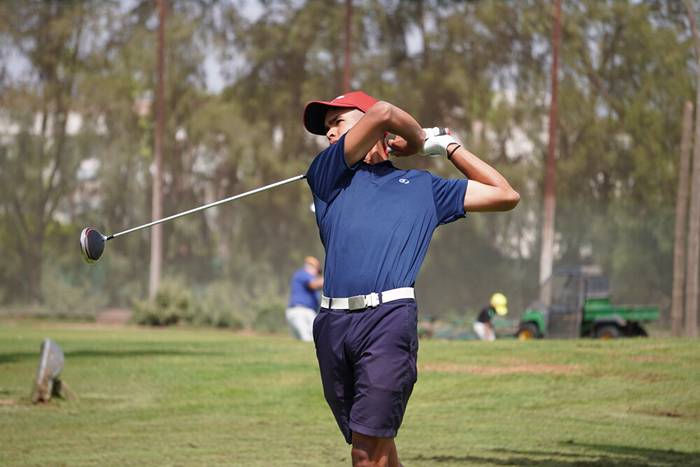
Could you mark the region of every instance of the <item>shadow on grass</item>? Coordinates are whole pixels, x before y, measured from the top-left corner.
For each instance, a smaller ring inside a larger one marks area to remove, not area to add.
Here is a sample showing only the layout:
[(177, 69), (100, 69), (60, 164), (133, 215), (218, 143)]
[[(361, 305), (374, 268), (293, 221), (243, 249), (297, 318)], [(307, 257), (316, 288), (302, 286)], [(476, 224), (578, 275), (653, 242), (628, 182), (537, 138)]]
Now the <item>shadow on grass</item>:
[(492, 451), (496, 456), (478, 456), (474, 455), (454, 456), (444, 455), (428, 456), (420, 455), (405, 459), (406, 461), (461, 464), (468, 465), (506, 465), (559, 467), (578, 466), (582, 467), (595, 466), (700, 466), (700, 452), (689, 453), (670, 450), (653, 449), (625, 446), (565, 442), (560, 445), (567, 447), (576, 447), (586, 449), (587, 453), (560, 452), (545, 451), (497, 449)]
[[(64, 352), (65, 359), (69, 361), (73, 359), (88, 358), (112, 358), (116, 359), (161, 356), (194, 356), (198, 357), (207, 356), (224, 356), (224, 352), (199, 351), (195, 350), (188, 351), (184, 350), (150, 349), (136, 349), (132, 350), (80, 350)], [(0, 353), (0, 365), (10, 363), (15, 363), (27, 360), (34, 360), (39, 358), (40, 352), (32, 352)]]

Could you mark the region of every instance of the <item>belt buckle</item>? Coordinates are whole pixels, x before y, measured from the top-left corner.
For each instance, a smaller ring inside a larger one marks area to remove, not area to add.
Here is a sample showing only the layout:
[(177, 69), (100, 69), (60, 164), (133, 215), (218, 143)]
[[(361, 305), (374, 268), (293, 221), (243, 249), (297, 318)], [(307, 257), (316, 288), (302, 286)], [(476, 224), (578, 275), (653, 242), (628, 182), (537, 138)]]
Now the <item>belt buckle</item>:
[(358, 296), (349, 297), (348, 300), (348, 306), (349, 310), (355, 310), (362, 309), (367, 307), (366, 300), (366, 296), (362, 295)]

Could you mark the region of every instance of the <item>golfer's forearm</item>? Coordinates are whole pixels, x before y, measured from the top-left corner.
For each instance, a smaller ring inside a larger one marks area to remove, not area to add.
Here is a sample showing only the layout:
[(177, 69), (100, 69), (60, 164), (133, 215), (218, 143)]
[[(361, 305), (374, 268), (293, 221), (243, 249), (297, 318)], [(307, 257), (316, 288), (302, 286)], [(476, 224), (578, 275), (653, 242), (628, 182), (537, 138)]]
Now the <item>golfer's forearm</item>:
[(354, 127), (350, 129), (345, 138), (345, 160), (348, 165), (352, 166), (365, 158), (368, 152), (377, 142), (383, 138), (386, 126), (392, 117), (392, 105), (385, 102), (378, 102), (367, 111)]
[(367, 154), (377, 142), (382, 140), (387, 132), (401, 136), (407, 143), (406, 150), (402, 151), (408, 154), (417, 153), (422, 147), (424, 136), (423, 130), (411, 115), (388, 102), (380, 101), (370, 108), (367, 112), (347, 134), (345, 140), (345, 160), (351, 166), (364, 159)]
[(520, 200), (519, 192), (514, 190), (508, 182), (499, 172), (467, 150), (461, 147), (455, 150), (455, 144), (450, 144), (447, 149), (453, 163), (470, 181), (467, 187), (464, 202), (465, 211), (471, 212), (476, 211), (507, 211), (516, 207)]
[(424, 131), (420, 125), (410, 114), (395, 106), (391, 105), (390, 112), (385, 123), (383, 134), (387, 132), (400, 136), (406, 140), (408, 147), (407, 153), (416, 153), (422, 148), (425, 137)]
[[(451, 161), (468, 179), (477, 181), (483, 184), (503, 189), (517, 194), (506, 179), (495, 169), (462, 146), (452, 154)], [(454, 149), (454, 145), (450, 145), (447, 149), (449, 154)]]

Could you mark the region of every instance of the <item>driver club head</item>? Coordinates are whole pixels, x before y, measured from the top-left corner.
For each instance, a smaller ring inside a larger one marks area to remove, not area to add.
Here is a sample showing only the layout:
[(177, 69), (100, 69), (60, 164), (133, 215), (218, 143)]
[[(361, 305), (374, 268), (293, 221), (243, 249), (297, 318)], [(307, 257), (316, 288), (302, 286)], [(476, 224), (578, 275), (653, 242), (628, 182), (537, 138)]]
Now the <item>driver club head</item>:
[(90, 264), (99, 260), (103, 253), (105, 247), (105, 243), (107, 239), (104, 235), (95, 229), (87, 227), (83, 229), (80, 236), (81, 252), (85, 261)]

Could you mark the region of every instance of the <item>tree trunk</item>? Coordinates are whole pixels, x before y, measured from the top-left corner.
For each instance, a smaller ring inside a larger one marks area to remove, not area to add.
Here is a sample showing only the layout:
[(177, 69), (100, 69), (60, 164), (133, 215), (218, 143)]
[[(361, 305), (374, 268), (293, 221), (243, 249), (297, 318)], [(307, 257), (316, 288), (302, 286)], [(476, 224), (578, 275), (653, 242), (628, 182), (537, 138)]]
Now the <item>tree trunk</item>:
[(345, 43), (343, 83), (343, 93), (351, 92), (351, 65), (352, 43), (352, 0), (346, 0), (345, 29)]
[[(31, 267), (27, 268), (26, 274), (26, 284), (28, 295), (31, 301), (31, 303), (37, 305), (43, 303), (42, 282), (42, 277), (43, 259), (42, 252), (43, 248), (40, 247), (35, 249), (30, 248), (24, 257), (27, 263), (31, 264)], [(36, 245), (43, 245), (43, 241), (39, 241)]]
[(687, 100), (684, 107), (683, 117), (681, 147), (679, 167), (679, 177), (677, 193), (676, 212), (674, 235), (674, 256), (672, 302), (670, 317), (673, 336), (680, 336), (682, 332), (684, 311), (684, 296), (683, 291), (685, 280), (686, 257), (685, 244), (686, 222), (688, 206), (689, 170), (692, 126), (693, 120), (693, 103)]
[[(690, 337), (697, 337), (698, 333), (697, 320), (698, 308), (698, 262), (700, 254), (700, 119), (696, 115), (695, 124), (694, 147), (689, 221), (687, 279), (686, 280), (686, 312), (685, 317), (686, 335)], [(695, 15), (691, 1), (684, 1), (691, 27), (698, 64), (700, 67), (700, 37), (698, 33)], [(700, 105), (700, 68), (698, 68), (696, 78), (696, 110)]]
[[(164, 28), (166, 4), (166, 0), (158, 0), (157, 4), (159, 20), (157, 36), (157, 74), (156, 97), (155, 162), (152, 197), (152, 219), (156, 220), (163, 217), (162, 185), (163, 155), (164, 121), (164, 47)], [(149, 281), (149, 298), (153, 300), (159, 287), (162, 265), (163, 248), (162, 243), (162, 224), (152, 226), (151, 237), (151, 253)]]
[(545, 304), (550, 302), (550, 288), (545, 286), (545, 281), (551, 276), (553, 263), (554, 235), (556, 200), (556, 147), (558, 112), (557, 98), (558, 94), (558, 70), (559, 54), (561, 5), (560, 0), (554, 0), (554, 12), (552, 36), (551, 98), (549, 121), (549, 136), (544, 187), (543, 219), (541, 239), (540, 276), (540, 298)]

